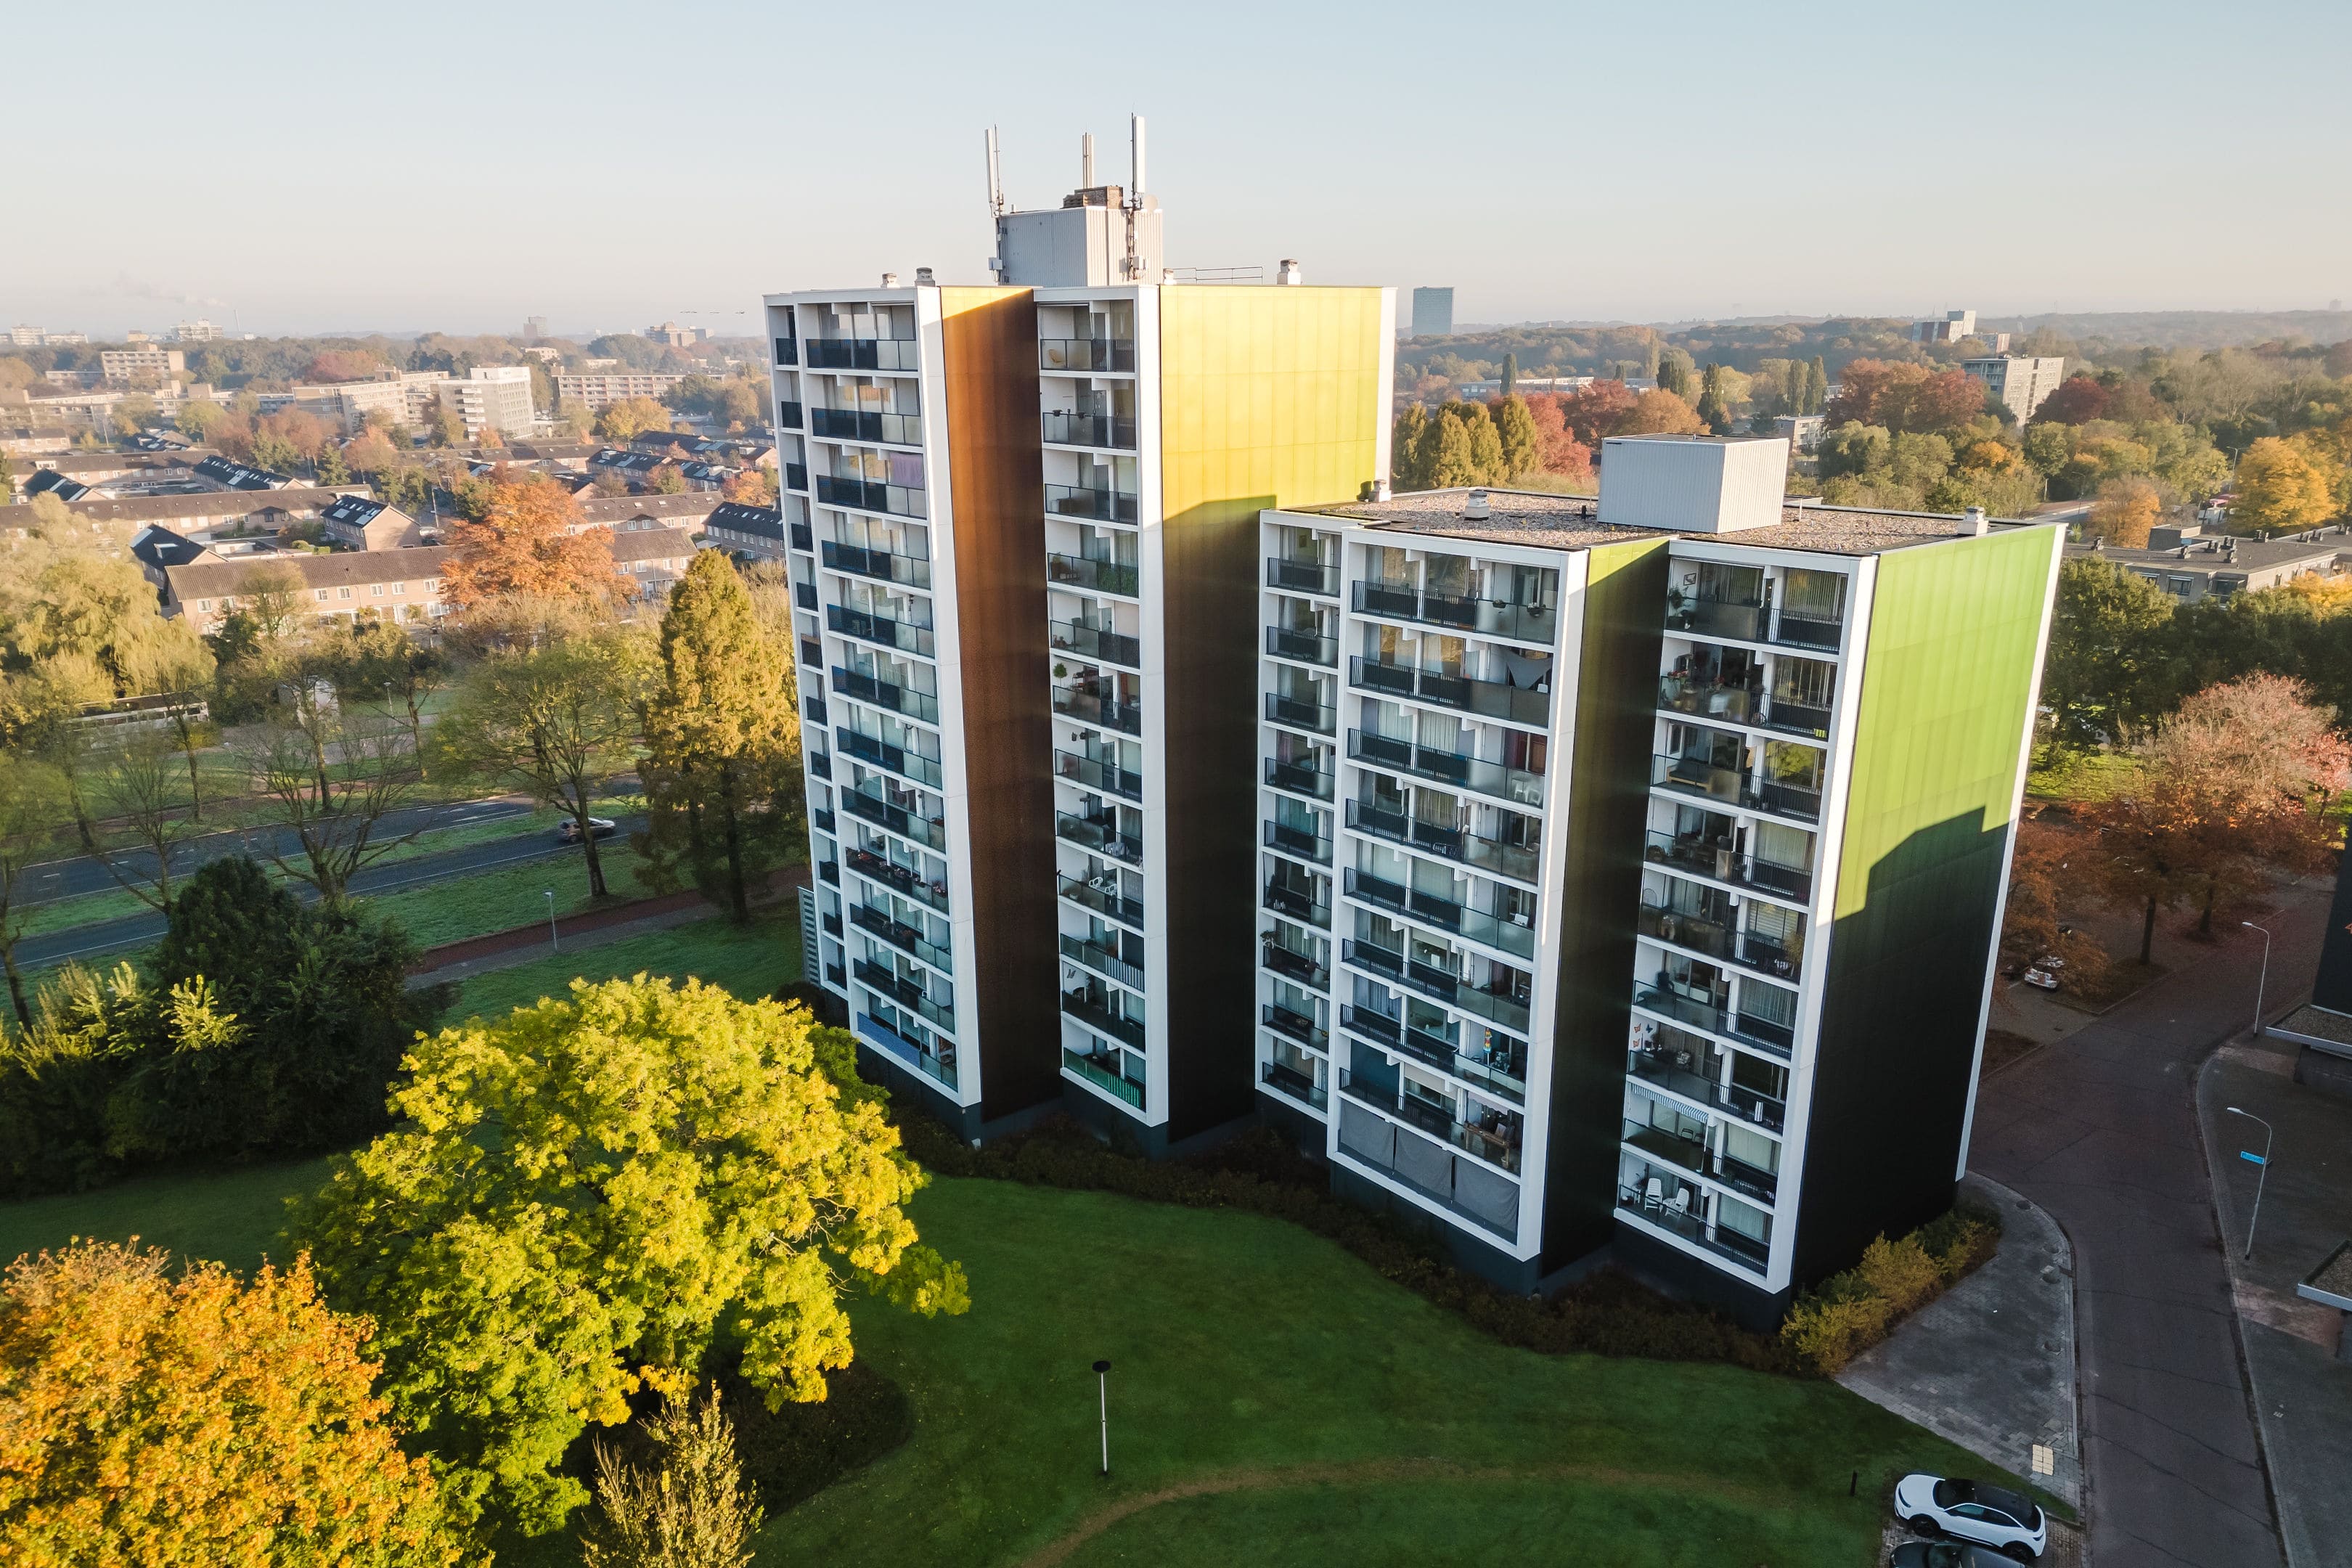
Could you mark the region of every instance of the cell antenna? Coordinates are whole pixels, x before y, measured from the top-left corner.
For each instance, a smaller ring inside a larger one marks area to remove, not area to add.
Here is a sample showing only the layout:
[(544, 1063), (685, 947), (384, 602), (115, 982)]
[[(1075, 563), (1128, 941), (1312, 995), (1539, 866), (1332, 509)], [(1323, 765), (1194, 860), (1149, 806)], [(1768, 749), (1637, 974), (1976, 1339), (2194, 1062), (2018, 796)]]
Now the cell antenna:
[(1002, 185), (999, 133), (997, 127), (992, 126), (985, 130), (986, 162), (991, 216), (1001, 216), (1008, 210)]
[(1129, 193), (1129, 205), (1139, 205), (1141, 195), (1145, 189), (1145, 118), (1138, 113), (1131, 115), (1131, 144), (1132, 153), (1131, 189)]

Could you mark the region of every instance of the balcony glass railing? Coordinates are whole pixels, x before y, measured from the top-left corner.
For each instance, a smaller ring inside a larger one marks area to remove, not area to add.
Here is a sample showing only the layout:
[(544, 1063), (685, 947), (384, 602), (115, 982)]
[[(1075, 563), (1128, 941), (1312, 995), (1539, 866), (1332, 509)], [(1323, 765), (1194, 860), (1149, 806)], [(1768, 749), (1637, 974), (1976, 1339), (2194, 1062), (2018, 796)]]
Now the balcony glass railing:
[(840, 794), (841, 810), (936, 851), (945, 852), (947, 837), (943, 821), (923, 817), (858, 789), (844, 789)]
[(1113, 949), (1063, 932), (1059, 938), (1059, 949), (1064, 957), (1087, 967), (1133, 990), (1140, 992), (1145, 989), (1145, 972), (1142, 966), (1127, 961)]
[(939, 723), (937, 697), (901, 685), (881, 680), (842, 667), (833, 667), (831, 673), (835, 694), (854, 699), (929, 723)]
[(1469, 631), (1550, 646), (1557, 638), (1558, 615), (1555, 607), (1466, 597), (1374, 580), (1356, 584), (1353, 606), (1360, 613), (1441, 626), (1453, 631)]
[(950, 910), (948, 889), (945, 879), (927, 880), (913, 869), (862, 848), (853, 848), (843, 857), (845, 864), (857, 874), (887, 886), (900, 895), (922, 902), (945, 914)]
[(773, 350), (773, 363), (779, 366), (798, 366), (800, 359), (797, 341), (790, 336), (772, 339)]
[(1328, 866), (1331, 861), (1332, 843), (1330, 837), (1319, 836), (1310, 828), (1304, 828), (1278, 821), (1268, 821), (1264, 826), (1264, 842), (1268, 847), (1297, 857)]
[(1270, 785), (1328, 803), (1333, 797), (1334, 784), (1332, 773), (1311, 763), (1270, 758), (1265, 763), (1265, 778)]
[(1647, 984), (1637, 984), (1633, 1003), (1654, 1014), (1758, 1047), (1785, 1060), (1790, 1056), (1794, 1032), (1789, 1026), (1741, 1010), (1735, 1010), (1723, 1001), (1706, 999)]
[(1760, 683), (1737, 684), (1692, 676), (1677, 677), (1670, 676), (1660, 679), (1658, 704), (1661, 710), (1738, 722), (1755, 722), (1761, 710), (1762, 697)]
[(937, 658), (931, 629), (835, 605), (826, 605), (827, 627), (835, 633), (894, 650), (909, 652), (927, 658)]
[(1045, 338), (1039, 342), (1039, 364), (1042, 371), (1056, 373), (1082, 373), (1101, 372), (1131, 373), (1135, 370), (1135, 346), (1133, 339)]
[(1387, 1083), (1342, 1070), (1341, 1091), (1436, 1137), (1508, 1173), (1516, 1173), (1519, 1167), (1521, 1125), (1516, 1113), (1494, 1112), (1482, 1114), (1477, 1121), (1464, 1123), (1449, 1107), (1431, 1104), (1413, 1094), (1391, 1089)]
[[(1618, 1202), (1619, 1208), (1640, 1217), (1644, 1223), (1664, 1228), (1760, 1276), (1768, 1270), (1769, 1247), (1728, 1229), (1709, 1226), (1704, 1215), (1705, 1196), (1698, 1189), (1685, 1186), (1670, 1174), (1649, 1175), (1646, 1170), (1638, 1184), (1620, 1187)], [(1674, 1206), (1677, 1192), (1688, 1192), (1687, 1207)]]
[(1318, 901), (1312, 892), (1282, 882), (1269, 882), (1264, 889), (1263, 903), (1265, 908), (1325, 930), (1330, 928), (1331, 911), (1328, 902)]
[(1318, 962), (1310, 953), (1301, 952), (1268, 937), (1261, 943), (1261, 964), (1269, 971), (1298, 982), (1310, 989), (1320, 990), (1328, 985), (1330, 972), (1328, 965)]
[(852, 904), (848, 915), (850, 923), (891, 945), (946, 973), (953, 973), (952, 955), (949, 948), (926, 941), (919, 929), (896, 920), (882, 909), (864, 904)]
[(1133, 524), (1138, 521), (1138, 497), (1133, 493), (1111, 489), (1046, 483), (1044, 487), (1045, 510), (1052, 516)]
[(1265, 714), (1268, 720), (1319, 734), (1329, 735), (1336, 733), (1337, 706), (1309, 698), (1301, 698), (1269, 692), (1264, 698)]
[(819, 597), (814, 584), (810, 583), (794, 583), (793, 586), (794, 605), (799, 609), (813, 613), (818, 608)]
[(835, 729), (836, 752), (850, 754), (886, 770), (936, 789), (943, 784), (940, 762), (900, 746), (842, 727)]
[(1064, 1065), (1086, 1079), (1140, 1110), (1144, 1104), (1146, 1086), (1123, 1076), (1123, 1052), (1113, 1058), (1083, 1054), (1066, 1047), (1063, 1052)]
[(1056, 837), (1130, 865), (1141, 865), (1144, 844), (1139, 837), (1122, 834), (1118, 830), (1115, 819), (1056, 813)]
[(1328, 1032), (1318, 1025), (1312, 1016), (1278, 1004), (1267, 1004), (1261, 1008), (1262, 1023), (1267, 1027), (1295, 1041), (1318, 1050), (1328, 1049)]
[(1491, 719), (1541, 729), (1549, 723), (1549, 692), (1351, 656), (1350, 682), (1358, 687)]
[(1337, 639), (1308, 630), (1299, 630), (1270, 626), (1265, 632), (1266, 653), (1283, 658), (1328, 668), (1337, 666)]
[(780, 430), (801, 430), (803, 426), (803, 406), (797, 401), (779, 401), (777, 405), (777, 424)]
[(1138, 737), (1142, 733), (1142, 713), (1140, 701), (1122, 700), (1077, 687), (1056, 685), (1051, 689), (1051, 706), (1056, 714)]
[(1749, 642), (1764, 641), (1765, 613), (1759, 600), (1681, 597), (1670, 595), (1665, 622), (1668, 630)]
[(809, 525), (804, 523), (793, 523), (789, 526), (789, 536), (792, 549), (804, 552), (813, 552), (814, 547), (812, 531)]
[(1142, 1021), (1110, 1010), (1108, 1005), (1108, 994), (1080, 990), (1062, 992), (1061, 1011), (1095, 1029), (1139, 1049), (1144, 1047), (1147, 1030)]
[(931, 573), (929, 561), (887, 551), (843, 544), (830, 540), (822, 542), (821, 554), (824, 565), (832, 570), (926, 589), (931, 587)]
[(1339, 591), (1337, 564), (1312, 560), (1272, 558), (1266, 562), (1266, 583), (1274, 588), (1337, 597)]
[(782, 466), (782, 475), (783, 488), (788, 490), (805, 492), (809, 489), (808, 472), (804, 463), (786, 462)]
[(1738, 770), (1717, 764), (1701, 756), (1662, 754), (1654, 756), (1653, 784), (1662, 789), (1811, 823), (1819, 821), (1822, 795), (1818, 789), (1797, 784), (1773, 780), (1753, 781)]
[(1094, 879), (1075, 878), (1057, 872), (1057, 889), (1060, 896), (1093, 912), (1140, 931), (1145, 921), (1141, 900), (1122, 896), (1116, 878), (1108, 875)]
[(1132, 598), (1139, 595), (1139, 574), (1138, 567), (1096, 557), (1047, 553), (1048, 581), (1057, 584)]
[(1751, 888), (1801, 903), (1810, 900), (1811, 876), (1809, 870), (1744, 855), (1727, 839), (1702, 836), (1682, 837), (1654, 832), (1649, 834), (1644, 857), (1653, 863), (1672, 866), (1739, 888)]
[(816, 479), (816, 498), (821, 504), (918, 519), (927, 517), (927, 492), (924, 489), (855, 478), (819, 475)]
[(856, 1016), (855, 1032), (860, 1039), (906, 1061), (953, 1090), (957, 1085), (957, 1070), (952, 1046), (944, 1050), (934, 1050), (914, 1041), (869, 1015), (861, 1014)]
[(1484, 794), (1518, 806), (1539, 810), (1544, 803), (1545, 775), (1454, 752), (1358, 731), (1349, 731), (1349, 755), (1353, 760)]
[(1687, 911), (1667, 909), (1644, 903), (1637, 913), (1637, 928), (1641, 934), (1777, 979), (1794, 981), (1800, 976), (1801, 958), (1798, 950), (1752, 931), (1739, 931), (1727, 921)]
[(829, 753), (820, 748), (808, 751), (805, 754), (808, 769), (816, 777), (830, 781), (834, 775)]
[(902, 1006), (911, 1007), (933, 1025), (952, 1035), (955, 1028), (953, 1008), (932, 1000), (921, 980), (898, 973), (895, 969), (861, 957), (851, 964), (851, 973), (870, 989)]
[(1049, 642), (1055, 651), (1073, 654), (1133, 668), (1141, 668), (1139, 638), (1079, 620), (1063, 621), (1048, 620)]
[(1327, 1108), (1327, 1091), (1308, 1076), (1281, 1063), (1269, 1061), (1261, 1064), (1261, 1081), (1267, 1086), (1318, 1110)]
[(1385, 808), (1368, 801), (1355, 800), (1348, 803), (1348, 824), (1351, 827), (1456, 861), (1530, 883), (1537, 881), (1541, 854), (1537, 847), (1496, 840), (1455, 827), (1408, 816), (1404, 812)]
[(804, 340), (805, 367), (823, 370), (872, 370), (910, 372), (919, 367), (919, 339), (843, 338), (826, 339), (812, 337)]
[(1113, 794), (1139, 803), (1142, 798), (1143, 782), (1141, 773), (1122, 768), (1118, 763), (1056, 750), (1055, 754), (1056, 776), (1100, 792)]
[(830, 722), (825, 703), (820, 698), (811, 697), (803, 700), (803, 710), (804, 718), (808, 723), (820, 730), (828, 726)]
[(1671, 1091), (1698, 1104), (1728, 1112), (1755, 1126), (1778, 1133), (1786, 1121), (1784, 1101), (1683, 1068), (1665, 1051), (1635, 1049), (1628, 1052), (1628, 1072), (1643, 1081)]
[(830, 836), (838, 836), (837, 820), (834, 812), (821, 807), (814, 807), (810, 812), (811, 821), (817, 830)]
[(1042, 416), (1043, 440), (1048, 443), (1106, 449), (1135, 450), (1137, 444), (1137, 425), (1134, 417), (1065, 411), (1046, 411)]
[(923, 444), (923, 427), (921, 415), (823, 407), (809, 409), (810, 435), (824, 438), (917, 446)]

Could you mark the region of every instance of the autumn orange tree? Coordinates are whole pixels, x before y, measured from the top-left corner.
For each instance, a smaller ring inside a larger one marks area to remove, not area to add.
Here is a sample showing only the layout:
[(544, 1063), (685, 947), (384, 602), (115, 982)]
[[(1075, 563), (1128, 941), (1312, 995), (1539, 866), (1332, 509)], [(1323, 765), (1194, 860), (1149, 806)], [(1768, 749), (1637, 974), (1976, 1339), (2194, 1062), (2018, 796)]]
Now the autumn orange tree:
[(518, 596), (543, 599), (594, 598), (622, 590), (625, 585), (614, 565), (609, 529), (583, 527), (578, 500), (549, 476), (535, 474), (492, 485), (479, 520), (457, 520), (447, 528), (454, 550), (443, 568), (444, 595), (462, 612), (497, 599)]
[(19, 1568), (119, 1563), (152, 1568), (272, 1568), (284, 1563), (348, 1563), (415, 1568), (457, 1562), (469, 1545), (451, 1523), (428, 1464), (402, 1452), (373, 1386), (377, 1370), (360, 1352), (371, 1330), (365, 1320), (338, 1315), (319, 1301), (306, 1260), (283, 1272), (265, 1267), (248, 1283), (215, 1262), (171, 1268), (164, 1252), (91, 1241), (16, 1260), (0, 1279), (0, 1558)]
[(2201, 906), (2199, 931), (2209, 934), (2216, 902), (2253, 892), (2271, 870), (2307, 870), (2321, 861), (2340, 837), (2332, 807), (2352, 777), (2352, 751), (2333, 728), (2334, 711), (2310, 701), (2308, 687), (2290, 678), (2258, 673), (2193, 694), (2136, 750), (2131, 780), (2105, 799), (2084, 804), (2076, 813), (2099, 833), (2095, 871), (2109, 901), (2143, 911), (2140, 963), (2149, 963), (2157, 912), (2195, 899)]
[(2091, 513), (2091, 524), (2098, 538), (2107, 544), (2128, 549), (2147, 548), (2151, 530), (2163, 515), (2163, 499), (2156, 485), (2145, 478), (2128, 476), (2110, 479), (2101, 486)]
[(2078, 985), (2095, 988), (2104, 977), (2108, 960), (2097, 942), (2062, 919), (2063, 894), (2071, 885), (2068, 874), (2087, 847), (2080, 837), (2036, 816), (2021, 819), (2018, 825), (2000, 940), (2001, 964), (2004, 972), (2034, 965), (2053, 956), (2063, 962), (2069, 978)]

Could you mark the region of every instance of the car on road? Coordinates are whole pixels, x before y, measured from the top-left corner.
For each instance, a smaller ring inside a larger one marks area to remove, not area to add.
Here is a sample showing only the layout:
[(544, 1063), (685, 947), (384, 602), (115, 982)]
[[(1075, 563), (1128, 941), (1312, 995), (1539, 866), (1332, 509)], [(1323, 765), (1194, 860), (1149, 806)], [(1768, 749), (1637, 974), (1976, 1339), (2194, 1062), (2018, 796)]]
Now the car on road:
[(1994, 1547), (2013, 1558), (2030, 1563), (2040, 1556), (2047, 1543), (2047, 1521), (2039, 1507), (2021, 1494), (1968, 1480), (1916, 1473), (1906, 1477), (1895, 1488), (1895, 1510), (1916, 1532), (1927, 1536), (1949, 1535), (1960, 1541)]
[[(557, 835), (561, 843), (569, 845), (581, 843), (581, 831), (576, 818), (567, 818), (558, 826)], [(610, 837), (617, 831), (616, 825), (613, 820), (591, 816), (589, 820), (591, 833), (597, 838)]]
[(1909, 1542), (1896, 1547), (1890, 1557), (1890, 1568), (2007, 1568), (2007, 1560), (1989, 1549), (1969, 1544), (1951, 1542)]

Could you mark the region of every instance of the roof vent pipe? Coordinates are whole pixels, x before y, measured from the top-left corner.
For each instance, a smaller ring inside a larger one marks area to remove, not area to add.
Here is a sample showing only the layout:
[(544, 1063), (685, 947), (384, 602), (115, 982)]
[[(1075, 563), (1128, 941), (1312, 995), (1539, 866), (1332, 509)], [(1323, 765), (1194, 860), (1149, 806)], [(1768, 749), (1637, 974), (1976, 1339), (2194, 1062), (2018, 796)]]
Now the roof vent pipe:
[(1285, 258), (1280, 261), (1276, 282), (1282, 285), (1297, 286), (1303, 282), (1299, 263), (1294, 258)]
[(1391, 481), (1386, 477), (1374, 481), (1373, 491), (1374, 501), (1385, 502), (1392, 499), (1392, 491)]
[(919, 267), (916, 271), (916, 283), (918, 287), (936, 287), (935, 270), (929, 267)]
[(1483, 489), (1471, 489), (1468, 493), (1463, 515), (1467, 521), (1486, 521), (1491, 515), (1487, 491)]
[(885, 271), (881, 277), (881, 287), (887, 289), (895, 289), (899, 287), (899, 275), (893, 271)]
[(1964, 510), (1963, 518), (1969, 533), (1974, 536), (1983, 536), (1989, 532), (1989, 522), (1985, 509), (1980, 506), (1969, 506)]

